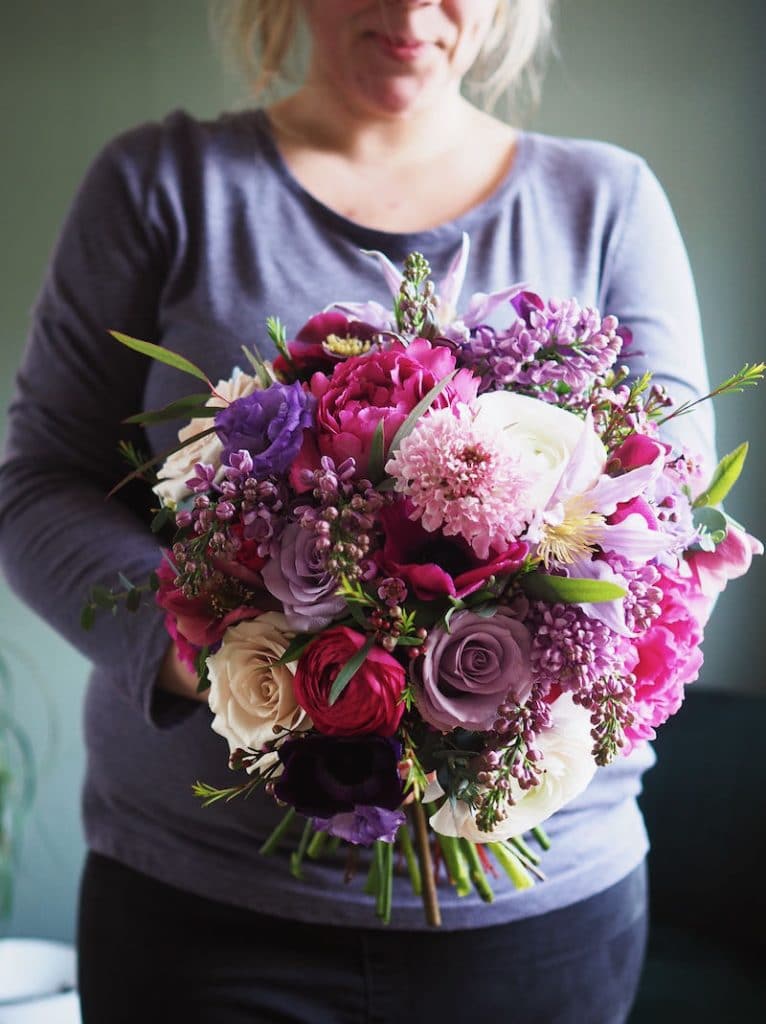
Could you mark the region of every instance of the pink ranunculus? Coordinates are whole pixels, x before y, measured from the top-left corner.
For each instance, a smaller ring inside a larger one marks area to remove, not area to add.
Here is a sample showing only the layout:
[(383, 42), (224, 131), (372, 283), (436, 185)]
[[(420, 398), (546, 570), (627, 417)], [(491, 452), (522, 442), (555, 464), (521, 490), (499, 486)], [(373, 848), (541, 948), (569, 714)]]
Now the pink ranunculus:
[(261, 609), (251, 606), (239, 606), (226, 611), (222, 616), (214, 610), (212, 603), (204, 593), (194, 599), (185, 597), (181, 589), (174, 585), (175, 573), (164, 558), (156, 570), (160, 585), (155, 598), (157, 605), (166, 611), (165, 626), (170, 636), (175, 640), (181, 660), (193, 669), (197, 653), (205, 647), (211, 648), (219, 643), (228, 627), (239, 621), (256, 617), (261, 614)]
[(635, 640), (637, 662), (632, 670), (636, 680), (635, 700), (631, 708), (635, 720), (626, 730), (626, 755), (641, 740), (655, 738), (655, 729), (679, 709), (683, 701), (685, 687), (697, 678), (704, 658), (699, 646), (702, 640), (702, 628), (696, 608), (699, 591), (693, 577), (683, 577), (666, 567), (659, 567), (660, 579), (656, 585), (662, 590), (661, 613), (648, 629)]
[(761, 555), (764, 551), (763, 543), (729, 522), (725, 539), (717, 545), (714, 551), (693, 551), (687, 555), (687, 561), (702, 592), (707, 598), (714, 598), (725, 589), (728, 581), (742, 576), (749, 570), (753, 555)]
[[(447, 348), (433, 345), (425, 339), (417, 339), (406, 347), (397, 342), (388, 349), (349, 359), (337, 365), (330, 378), (319, 372), (312, 377), (310, 388), (318, 403), (316, 439), (320, 455), (330, 456), (338, 464), (352, 456), (356, 462), (358, 477), (367, 475), (372, 441), (378, 423), (382, 421), (385, 447), (390, 445), (397, 430), (420, 400), (442, 379), (455, 369), (455, 358)], [(457, 401), (469, 404), (475, 400), (480, 381), (467, 370), (460, 370), (434, 401), (431, 408), (436, 409), (451, 406)]]
[(489, 576), (514, 572), (520, 568), (528, 552), (528, 545), (517, 541), (491, 559), (480, 560), (462, 537), (445, 537), (440, 531), (430, 532), (425, 530), (420, 522), (410, 518), (410, 509), (406, 501), (399, 501), (383, 508), (380, 514), (381, 527), (384, 535), (384, 544), (375, 554), (376, 562), (387, 575), (401, 578), (418, 599), (430, 601), (443, 596), (464, 597), (479, 589)]

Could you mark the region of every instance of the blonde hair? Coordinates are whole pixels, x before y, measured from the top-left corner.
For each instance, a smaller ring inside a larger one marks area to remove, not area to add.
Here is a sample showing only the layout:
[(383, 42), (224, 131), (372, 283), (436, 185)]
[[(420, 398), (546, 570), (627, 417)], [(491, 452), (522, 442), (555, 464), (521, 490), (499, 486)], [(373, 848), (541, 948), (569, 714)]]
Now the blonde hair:
[[(535, 103), (539, 99), (544, 63), (550, 49), (553, 0), (498, 0), (496, 12), (487, 38), (466, 82), (468, 90), (487, 109), (493, 108), (501, 97), (516, 98), (523, 94)], [(287, 68), (300, 21), (298, 0), (210, 0), (214, 29), (227, 57), (241, 70), (255, 95), (261, 95), (274, 85), (295, 80)]]

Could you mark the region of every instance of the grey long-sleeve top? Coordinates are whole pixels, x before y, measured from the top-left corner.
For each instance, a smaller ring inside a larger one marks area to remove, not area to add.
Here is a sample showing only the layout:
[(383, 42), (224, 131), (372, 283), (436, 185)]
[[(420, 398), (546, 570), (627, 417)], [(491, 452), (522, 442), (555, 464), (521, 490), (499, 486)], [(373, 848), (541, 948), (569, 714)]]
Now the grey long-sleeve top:
[[(311, 863), (302, 882), (290, 877), (284, 857), (260, 858), (256, 849), (281, 813), (264, 796), (203, 810), (190, 791), (194, 779), (230, 786), (226, 742), (211, 731), (209, 709), (157, 693), (153, 684), (168, 641), (160, 612), (149, 603), (136, 615), (103, 616), (91, 633), (80, 629), (80, 611), (89, 586), (115, 583), (118, 571), (139, 580), (158, 562), (157, 541), (147, 527), (148, 494), (140, 490), (106, 501), (104, 495), (126, 470), (116, 451), (123, 417), (191, 391), (189, 378), (119, 347), (106, 332), (112, 329), (166, 345), (197, 362), (213, 380), (229, 376), (245, 342), (269, 354), (264, 321), (278, 314), (291, 332), (330, 300), (390, 300), (375, 264), (360, 249), (382, 249), (394, 262), (418, 248), (441, 276), (466, 230), (473, 246), (464, 296), (522, 280), (543, 296), (571, 297), (615, 314), (634, 330), (633, 370), (652, 369), (680, 401), (707, 390), (696, 298), (685, 250), (665, 195), (642, 159), (609, 145), (522, 133), (513, 169), (491, 197), (452, 223), (410, 235), (371, 230), (349, 221), (307, 194), (280, 160), (263, 113), (249, 110), (203, 124), (180, 112), (117, 137), (97, 158), (81, 186), (57, 243), (38, 301), (11, 408), (6, 456), (0, 477), (0, 544), (6, 578), (24, 600), (94, 662), (86, 704), (87, 772), (84, 790), (84, 824), (89, 847), (164, 881), (208, 897), (298, 919), (376, 926), (360, 879), (345, 887), (338, 866)], [(469, 896), (459, 902), (447, 885), (441, 891), (445, 928), (470, 928), (535, 915), (595, 894), (626, 875), (644, 857), (647, 841), (635, 799), (652, 753), (644, 746), (628, 759), (599, 772), (586, 793), (547, 823), (554, 845), (544, 862), (548, 881), (521, 893), (499, 878), (493, 905)], [(712, 461), (712, 414), (705, 408), (679, 422), (689, 442)], [(421, 909), (406, 880), (396, 880), (394, 927), (422, 928)], [(173, 445), (177, 425), (164, 424), (132, 439), (158, 452)]]

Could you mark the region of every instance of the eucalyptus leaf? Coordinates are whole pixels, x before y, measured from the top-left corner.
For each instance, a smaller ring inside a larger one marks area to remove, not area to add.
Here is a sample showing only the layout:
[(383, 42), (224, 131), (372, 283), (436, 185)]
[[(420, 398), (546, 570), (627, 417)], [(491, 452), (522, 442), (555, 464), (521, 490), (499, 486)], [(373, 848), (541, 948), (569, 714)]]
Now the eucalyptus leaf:
[[(707, 506), (693, 509), (693, 524), (703, 537), (709, 538), (713, 547), (725, 539), (728, 528), (726, 516), (720, 510)], [(708, 548), (703, 544), (703, 550)]]
[(92, 602), (97, 606), (101, 608), (108, 609), (112, 608), (115, 602), (115, 598), (111, 591), (104, 587), (97, 585), (92, 588), (90, 597)]
[(206, 375), (198, 366), (182, 356), (162, 346), (136, 339), (117, 331), (108, 332), (119, 342), (125, 346), (140, 353), (179, 370), (210, 384)]
[(348, 661), (339, 672), (331, 688), (328, 701), (330, 706), (334, 705), (342, 694), (354, 675), (364, 662), (374, 642), (374, 638), (371, 636), (367, 638), (364, 644)]
[(389, 457), (394, 455), (401, 443), (412, 431), (420, 418), (430, 407), (438, 396), (457, 374), (458, 370), (454, 370), (435, 384), (413, 409), (401, 425), (394, 436), (388, 452)]
[(179, 399), (159, 409), (137, 413), (123, 420), (127, 424), (150, 424), (184, 418), (189, 419), (197, 417), (212, 418), (218, 410), (205, 404), (210, 397), (210, 393), (196, 393)]
[(87, 631), (91, 629), (95, 622), (95, 618), (96, 610), (93, 604), (88, 603), (83, 608), (81, 612), (80, 621), (81, 628)]
[(741, 474), (747, 455), (749, 446), (747, 442), (743, 442), (734, 450), (721, 459), (713, 474), (710, 484), (694, 501), (693, 508), (719, 505), (725, 498)]
[(545, 601), (567, 603), (600, 603), (619, 599), (626, 596), (625, 589), (610, 581), (546, 575), (542, 573), (529, 573), (522, 578), (521, 585), (528, 596)]

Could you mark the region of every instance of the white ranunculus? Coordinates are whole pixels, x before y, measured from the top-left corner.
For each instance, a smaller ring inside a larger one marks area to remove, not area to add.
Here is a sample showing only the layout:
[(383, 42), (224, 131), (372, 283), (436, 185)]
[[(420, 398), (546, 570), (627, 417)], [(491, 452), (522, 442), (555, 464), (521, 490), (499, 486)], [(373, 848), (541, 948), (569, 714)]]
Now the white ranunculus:
[(293, 685), (295, 662), (276, 666), (295, 634), (289, 630), (284, 615), (277, 612), (267, 612), (259, 617), (239, 622), (225, 632), (219, 650), (207, 659), (210, 684), (208, 703), (215, 716), (212, 725), (213, 730), (226, 739), (232, 753), (238, 749), (259, 749), (267, 742), (275, 739), (274, 726), (302, 730), (310, 728), (312, 723), (302, 708), (296, 702)]
[[(522, 464), (531, 480), (530, 492), (533, 508), (538, 511), (545, 508), (570, 459), (585, 426), (584, 421), (574, 414), (553, 404), (537, 399), (504, 391), (496, 391), (480, 395), (476, 401), (479, 418), (490, 423), (495, 430), (501, 432), (510, 449), (521, 458)], [(606, 454), (600, 442), (594, 435), (594, 439), (603, 452), (602, 467)]]
[[(539, 735), (537, 744), (543, 754), (544, 773), (539, 785), (526, 792), (512, 781), (512, 792), (515, 804), (505, 807), (506, 817), (489, 833), (479, 830), (470, 807), (464, 801), (446, 801), (430, 819), (430, 825), (440, 834), (465, 838), (475, 843), (486, 843), (520, 835), (540, 824), (584, 791), (595, 773), (596, 765), (593, 759), (590, 714), (586, 709), (574, 704), (570, 695), (562, 694), (551, 707), (552, 726)], [(431, 783), (423, 799), (431, 801), (444, 793), (437, 783)]]
[[(158, 482), (153, 489), (164, 504), (176, 505), (191, 493), (185, 482), (194, 475), (194, 467), (198, 462), (215, 466), (218, 470), (217, 480), (223, 475), (220, 465), (222, 445), (216, 433), (212, 433), (170, 455), (163, 464), (158, 473)], [(205, 404), (213, 409), (224, 407), (226, 403), (243, 397), (261, 388), (257, 378), (237, 370), (229, 380), (219, 380), (215, 387), (217, 395), (211, 396)], [(178, 432), (178, 441), (182, 442), (214, 426), (213, 418), (200, 417), (192, 420)]]

